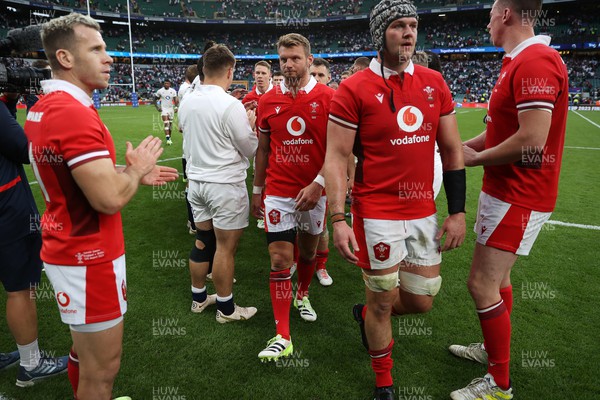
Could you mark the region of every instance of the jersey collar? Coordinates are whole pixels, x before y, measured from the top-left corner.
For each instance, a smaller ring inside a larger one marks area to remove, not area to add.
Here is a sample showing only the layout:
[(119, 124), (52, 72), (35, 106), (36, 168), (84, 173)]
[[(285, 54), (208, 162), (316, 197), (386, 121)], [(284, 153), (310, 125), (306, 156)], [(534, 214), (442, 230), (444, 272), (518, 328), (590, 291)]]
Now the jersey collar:
[(269, 83), (269, 85), (267, 89), (264, 93), (259, 90), (257, 85), (255, 88), (255, 91), (257, 95), (261, 95), (265, 93), (270, 91), (273, 87), (272, 83)]
[(202, 93), (211, 93), (216, 92), (223, 93), (225, 92), (223, 88), (219, 86), (215, 85), (211, 85), (203, 84), (199, 86), (198, 85), (197, 91), (198, 91)]
[[(370, 63), (369, 68), (372, 72), (381, 77), (381, 65), (379, 61), (375, 58), (373, 58)], [(389, 79), (393, 75), (399, 75), (397, 72), (386, 67), (384, 69), (385, 79)], [(414, 65), (411, 59), (408, 65), (403, 72), (405, 72), (412, 76), (414, 73)]]
[[(311, 75), (309, 81), (305, 87), (299, 89), (299, 92), (304, 91), (307, 95), (316, 86), (317, 82), (315, 78)], [(283, 94), (286, 94), (289, 90), (285, 85), (285, 80), (281, 82), (281, 89)]]
[[(202, 80), (201, 82), (199, 75), (195, 77), (195, 78), (190, 85), (190, 87), (192, 91), (196, 90), (200, 90), (199, 89), (202, 84)], [(190, 90), (189, 88), (188, 90)]]
[(63, 91), (67, 93), (73, 97), (86, 107), (89, 107), (93, 105), (91, 98), (80, 88), (73, 84), (67, 81), (58, 79), (51, 79), (45, 80), (40, 82), (44, 94), (49, 94), (56, 91)]
[(551, 36), (542, 35), (538, 35), (525, 40), (515, 47), (511, 52), (506, 54), (505, 57), (513, 59), (517, 57), (520, 53), (528, 47), (532, 45), (539, 44), (543, 44), (547, 46), (551, 43)]

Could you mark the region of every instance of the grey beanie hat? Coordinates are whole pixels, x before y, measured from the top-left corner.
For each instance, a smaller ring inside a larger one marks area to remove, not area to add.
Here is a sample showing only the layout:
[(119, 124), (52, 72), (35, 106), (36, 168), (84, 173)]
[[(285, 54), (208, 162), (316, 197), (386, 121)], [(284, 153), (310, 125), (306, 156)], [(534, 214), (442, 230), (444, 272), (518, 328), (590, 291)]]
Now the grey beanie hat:
[(377, 52), (383, 50), (385, 32), (389, 25), (395, 20), (400, 18), (409, 17), (418, 18), (416, 6), (414, 5), (412, 0), (381, 0), (372, 10), (370, 16), (370, 21), (369, 25), (373, 43)]

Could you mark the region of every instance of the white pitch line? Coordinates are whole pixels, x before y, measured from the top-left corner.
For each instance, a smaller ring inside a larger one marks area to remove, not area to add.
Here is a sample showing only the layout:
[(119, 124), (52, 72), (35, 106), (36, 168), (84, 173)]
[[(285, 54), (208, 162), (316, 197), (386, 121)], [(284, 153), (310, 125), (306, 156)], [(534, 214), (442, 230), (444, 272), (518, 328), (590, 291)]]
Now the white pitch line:
[(161, 163), (175, 160), (181, 160), (182, 157), (173, 157), (175, 158), (171, 158), (160, 160), (158, 160), (157, 163)]
[[(581, 229), (594, 230), (600, 230), (600, 226), (571, 223), (559, 221), (550, 220), (545, 223), (547, 223), (553, 225), (557, 225), (561, 226), (572, 227)], [(172, 158), (174, 159), (169, 159), (161, 160), (157, 161), (157, 162), (173, 160), (178, 159), (176, 158)], [(36, 181), (32, 181), (29, 185), (35, 185), (39, 183)], [(181, 173), (179, 173), (179, 175), (184, 175)]]
[(590, 123), (595, 126), (599, 128), (600, 128), (600, 125), (589, 119), (578, 112), (576, 111), (572, 111), (576, 114)]
[(559, 221), (550, 220), (546, 222), (546, 223), (554, 225), (564, 226), (590, 230), (600, 230), (600, 226), (590, 225), (578, 224)]
[(565, 146), (565, 148), (570, 149), (574, 149), (591, 150), (600, 150), (600, 148), (589, 147), (585, 147), (569, 146)]

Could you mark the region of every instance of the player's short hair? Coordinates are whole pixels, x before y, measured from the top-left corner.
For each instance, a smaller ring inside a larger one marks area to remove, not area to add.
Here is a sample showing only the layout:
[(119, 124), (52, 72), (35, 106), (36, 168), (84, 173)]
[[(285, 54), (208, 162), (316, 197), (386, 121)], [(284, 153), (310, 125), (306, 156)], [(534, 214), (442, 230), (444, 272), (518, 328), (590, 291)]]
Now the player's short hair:
[(273, 71), (272, 77), (274, 77), (278, 76), (282, 77), (284, 76), (282, 72), (280, 71), (275, 71), (274, 73)]
[[(204, 75), (203, 69), (204, 61), (203, 57), (199, 57), (197, 64), (198, 74), (200, 78), (200, 81), (204, 81), (205, 76)], [(203, 54), (210, 48), (216, 45), (216, 44), (217, 43), (212, 40), (208, 40), (205, 44), (202, 54)]]
[(503, 6), (510, 8), (513, 12), (522, 18), (529, 20), (529, 21), (534, 23), (542, 8), (542, 0), (499, 0), (498, 3)]
[(440, 59), (438, 55), (430, 51), (417, 51), (413, 54), (412, 59), (413, 63), (424, 66), (425, 67), (434, 70), (443, 74)]
[(254, 69), (256, 69), (256, 67), (261, 66), (266, 67), (270, 72), (271, 70), (271, 64), (266, 61), (262, 60), (260, 61), (259, 61), (254, 65)]
[(165, 79), (163, 82), (163, 84), (169, 82), (167, 83), (171, 83), (172, 82), (168, 79)]
[(281, 47), (289, 48), (292, 47), (301, 46), (304, 48), (305, 54), (308, 57), (311, 53), (311, 47), (310, 43), (308, 39), (302, 35), (298, 33), (290, 33), (282, 36), (278, 39), (276, 48), (278, 49)]
[(351, 76), (352, 74), (353, 73), (349, 70), (346, 70), (342, 72), (341, 75), (341, 76), (348, 75), (346, 76)]
[(370, 61), (368, 57), (366, 57), (362, 56), (364, 57), (359, 57), (355, 60), (353, 64), (356, 66), (360, 66), (362, 68), (360, 69), (365, 69), (369, 67), (370, 63)]
[(41, 35), (44, 51), (52, 69), (60, 70), (61, 66), (56, 57), (56, 52), (60, 49), (65, 49), (72, 51), (77, 39), (74, 30), (75, 26), (82, 25), (96, 30), (100, 32), (101, 28), (97, 21), (88, 16), (77, 13), (70, 13), (68, 15), (53, 19), (45, 23), (42, 28)]
[(40, 59), (33, 62), (32, 65), (33, 68), (42, 69), (48, 68), (50, 65), (48, 61)]
[(186, 68), (185, 77), (185, 79), (190, 82), (192, 82), (198, 75), (199, 74), (197, 65), (191, 65)]
[(329, 73), (330, 69), (330, 63), (326, 60), (322, 58), (315, 58), (313, 61), (312, 65), (317, 67), (320, 66), (325, 66), (325, 67)]
[(214, 77), (223, 74), (227, 69), (235, 66), (235, 58), (233, 54), (225, 44), (218, 44), (205, 51), (203, 58), (203, 72), (206, 77)]

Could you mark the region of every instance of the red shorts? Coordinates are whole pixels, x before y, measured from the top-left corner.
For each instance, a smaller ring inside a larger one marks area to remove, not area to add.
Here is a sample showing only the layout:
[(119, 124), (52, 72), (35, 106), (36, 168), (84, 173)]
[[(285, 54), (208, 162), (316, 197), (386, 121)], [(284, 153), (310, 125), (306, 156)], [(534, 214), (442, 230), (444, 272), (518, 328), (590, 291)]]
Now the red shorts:
[(118, 318), (126, 312), (127, 306), (125, 263), (125, 254), (110, 262), (88, 266), (63, 266), (44, 263), (46, 274), (53, 286), (62, 321), (70, 325), (78, 325), (96, 323), (108, 321)]

